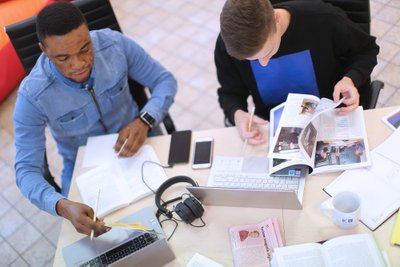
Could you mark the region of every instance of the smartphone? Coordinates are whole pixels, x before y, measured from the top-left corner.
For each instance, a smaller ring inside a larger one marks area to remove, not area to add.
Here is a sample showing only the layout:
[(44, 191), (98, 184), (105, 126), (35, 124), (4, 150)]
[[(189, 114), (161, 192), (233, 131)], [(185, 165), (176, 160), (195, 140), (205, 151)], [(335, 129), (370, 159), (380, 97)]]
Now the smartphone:
[(209, 137), (204, 137), (206, 138), (196, 138), (195, 141), (195, 146), (193, 160), (192, 168), (197, 169), (210, 168), (212, 163), (213, 147), (213, 138)]
[(190, 130), (187, 130), (183, 131), (177, 131), (173, 132), (171, 136), (171, 140), (169, 150), (168, 164), (172, 166), (173, 164), (178, 163), (188, 163), (189, 161), (190, 154), (191, 138), (191, 132)]

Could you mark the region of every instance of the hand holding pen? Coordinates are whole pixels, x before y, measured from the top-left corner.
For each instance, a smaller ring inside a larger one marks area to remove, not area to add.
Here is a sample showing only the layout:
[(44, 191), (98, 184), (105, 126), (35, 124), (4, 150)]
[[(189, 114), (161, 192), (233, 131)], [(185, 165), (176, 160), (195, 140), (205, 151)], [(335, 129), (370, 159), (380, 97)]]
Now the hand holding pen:
[(147, 138), (149, 127), (145, 124), (138, 117), (130, 123), (125, 126), (119, 133), (118, 138), (114, 147), (114, 151), (118, 154), (118, 157), (130, 157), (134, 155), (140, 148), (143, 145)]
[(268, 124), (267, 120), (262, 119), (255, 114), (255, 109), (251, 108), (250, 114), (246, 112), (241, 110), (237, 110), (234, 115), (235, 124), (239, 134), (241, 138), (247, 145), (243, 145), (243, 149), (249, 144), (253, 145), (257, 145), (265, 143), (266, 139), (262, 132), (256, 126)]

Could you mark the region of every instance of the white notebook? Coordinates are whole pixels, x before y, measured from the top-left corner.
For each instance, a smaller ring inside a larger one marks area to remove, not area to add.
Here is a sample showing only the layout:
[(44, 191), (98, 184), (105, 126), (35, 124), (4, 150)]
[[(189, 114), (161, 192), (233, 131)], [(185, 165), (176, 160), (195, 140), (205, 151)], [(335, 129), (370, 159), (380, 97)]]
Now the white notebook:
[[(77, 177), (76, 182), (83, 202), (94, 209), (95, 208), (98, 191), (100, 188), (100, 193), (98, 205), (98, 217), (102, 217), (110, 213), (152, 193), (150, 189), (145, 184), (142, 179), (142, 165), (144, 161), (151, 161), (159, 163), (159, 159), (151, 145), (144, 145), (133, 157), (127, 158), (115, 159), (106, 164), (97, 167)], [(167, 178), (167, 177), (162, 167), (150, 163), (146, 163), (143, 168), (143, 177), (148, 186), (155, 191)]]
[(372, 167), (350, 170), (346, 171), (326, 187), (324, 189), (328, 194), (332, 196), (342, 191), (353, 191), (359, 194), (361, 201), (361, 215), (360, 219), (369, 229), (374, 230), (399, 209), (400, 205), (400, 158), (397, 151), (400, 143), (400, 129), (397, 129), (389, 138), (371, 152), (372, 162)]

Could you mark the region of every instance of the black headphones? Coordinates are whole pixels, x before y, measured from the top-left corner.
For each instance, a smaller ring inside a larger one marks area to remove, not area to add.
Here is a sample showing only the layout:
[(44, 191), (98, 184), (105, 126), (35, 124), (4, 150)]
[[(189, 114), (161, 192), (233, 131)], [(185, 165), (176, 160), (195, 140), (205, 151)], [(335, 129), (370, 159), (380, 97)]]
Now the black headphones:
[[(155, 195), (155, 203), (158, 209), (156, 214), (158, 218), (162, 214), (163, 214), (170, 219), (173, 217), (172, 212), (174, 211), (170, 211), (164, 206), (175, 201), (182, 200), (183, 198), (182, 196), (169, 200), (162, 204), (161, 203), (161, 196), (165, 191), (167, 189), (174, 184), (183, 182), (188, 183), (194, 186), (198, 186), (196, 182), (192, 179), (186, 176), (177, 176), (170, 178), (160, 185)], [(190, 224), (197, 218), (201, 218), (204, 212), (204, 209), (201, 203), (196, 198), (189, 194), (187, 199), (186, 197), (183, 202), (180, 202), (176, 205), (174, 210), (181, 219), (186, 223)]]

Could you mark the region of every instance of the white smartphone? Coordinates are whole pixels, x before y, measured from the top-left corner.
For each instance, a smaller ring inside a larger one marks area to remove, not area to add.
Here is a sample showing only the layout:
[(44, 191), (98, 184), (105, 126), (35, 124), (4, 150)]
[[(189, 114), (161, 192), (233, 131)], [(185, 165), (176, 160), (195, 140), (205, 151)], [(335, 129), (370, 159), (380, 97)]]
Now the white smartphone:
[(195, 144), (193, 160), (192, 168), (197, 169), (210, 168), (212, 163), (213, 147), (213, 142), (214, 142), (213, 138), (209, 137), (206, 137), (202, 138), (196, 138), (195, 140)]

